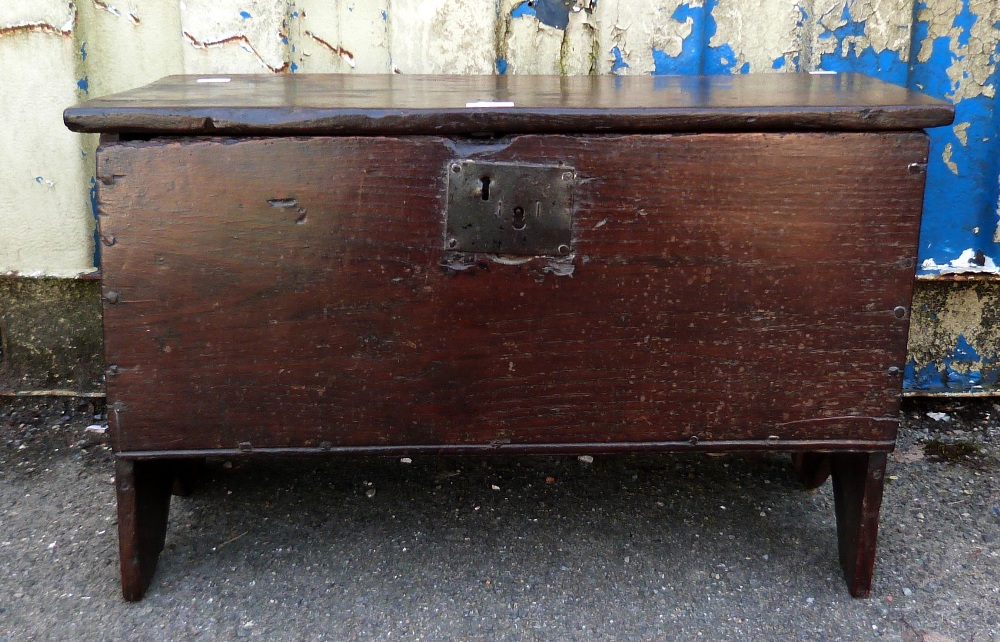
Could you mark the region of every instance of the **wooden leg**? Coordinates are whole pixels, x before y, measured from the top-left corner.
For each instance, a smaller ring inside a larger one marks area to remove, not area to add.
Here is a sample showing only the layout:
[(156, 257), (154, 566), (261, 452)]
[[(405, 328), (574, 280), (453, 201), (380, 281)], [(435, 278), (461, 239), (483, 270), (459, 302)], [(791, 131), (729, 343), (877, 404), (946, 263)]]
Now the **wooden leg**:
[(186, 459), (172, 460), (174, 471), (174, 476), (172, 488), (172, 494), (176, 496), (186, 497), (192, 494), (200, 484), (206, 474), (207, 463), (204, 458), (197, 458), (193, 459)]
[(792, 463), (798, 477), (803, 486), (808, 489), (816, 489), (822, 485), (831, 474), (830, 461), (830, 455), (826, 453), (806, 452), (797, 452), (792, 454)]
[(879, 512), (882, 499), (885, 469), (887, 457), (885, 453), (840, 453), (830, 455), (837, 522), (840, 562), (852, 597), (868, 597), (870, 593), (875, 559)]
[(122, 591), (125, 599), (129, 601), (137, 601), (142, 598), (152, 579), (159, 555), (164, 546), (171, 489), (174, 477), (171, 462), (160, 460), (138, 460), (116, 459), (116, 481)]

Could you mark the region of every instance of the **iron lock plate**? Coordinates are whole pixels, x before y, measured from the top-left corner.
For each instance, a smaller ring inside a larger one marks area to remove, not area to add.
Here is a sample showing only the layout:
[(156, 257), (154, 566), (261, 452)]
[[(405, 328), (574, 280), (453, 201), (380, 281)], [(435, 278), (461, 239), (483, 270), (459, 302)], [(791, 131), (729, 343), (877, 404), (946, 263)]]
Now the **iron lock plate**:
[(456, 160), (447, 165), (448, 182), (445, 248), (453, 251), (524, 255), (568, 255), (572, 250), (572, 192), (576, 177), (574, 168), (563, 165), (542, 165), (519, 163), (480, 162), (469, 160)]

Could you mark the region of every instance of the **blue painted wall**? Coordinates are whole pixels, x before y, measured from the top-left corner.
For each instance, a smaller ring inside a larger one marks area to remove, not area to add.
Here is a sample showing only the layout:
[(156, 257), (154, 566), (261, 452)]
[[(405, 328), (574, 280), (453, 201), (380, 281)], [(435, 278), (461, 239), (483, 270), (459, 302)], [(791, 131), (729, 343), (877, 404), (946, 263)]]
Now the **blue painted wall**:
[[(917, 272), (924, 278), (940, 278), (947, 273), (976, 271), (984, 278), (996, 278), (1000, 257), (998, 210), (1000, 179), (1000, 117), (994, 92), (1000, 84), (1000, 7), (963, 0), (962, 9), (954, 18), (945, 35), (933, 35), (924, 2), (914, 2), (910, 49), (903, 54), (887, 49), (878, 52), (870, 45), (860, 50), (854, 43), (865, 40), (866, 23), (852, 15), (850, 1), (842, 9), (843, 26), (824, 31), (818, 20), (812, 22), (821, 44), (835, 44), (834, 53), (824, 53), (805, 64), (799, 52), (774, 58), (772, 70), (860, 72), (953, 102), (956, 106), (956, 125), (930, 130), (931, 145), (927, 175), (927, 186)], [(694, 27), (675, 57), (653, 48), (654, 74), (718, 74), (750, 72), (749, 62), (741, 65), (732, 45), (712, 41), (718, 30), (714, 14), (719, 8), (718, 0), (681, 4), (671, 16), (679, 22), (690, 21)], [(911, 358), (905, 372), (904, 387), (910, 390), (937, 391), (968, 391), (996, 385), (1000, 375), (997, 354), (982, 354), (961, 334), (950, 352), (921, 365)], [(993, 37), (984, 40), (994, 50), (974, 60), (965, 60), (971, 44), (981, 47), (983, 29)], [(798, 29), (808, 28), (810, 2), (799, 10)], [(985, 75), (985, 79), (971, 89), (964, 85), (973, 74)], [(627, 66), (615, 49), (613, 71)], [(973, 41), (973, 30), (979, 20), (997, 20), (991, 25), (978, 25), (978, 38)]]
[[(953, 102), (956, 106), (955, 126), (932, 129), (927, 191), (917, 273), (926, 278), (954, 272), (976, 272), (1000, 277), (1000, 240), (998, 202), (1000, 198), (1000, 120), (995, 95), (1000, 79), (1000, 0), (959, 0), (958, 4), (941, 0), (914, 0), (909, 17), (899, 12), (900, 6), (868, 0), (847, 0), (821, 16), (811, 14), (819, 3), (814, 0), (801, 0), (791, 9), (797, 13), (794, 29), (797, 43), (791, 52), (776, 56), (769, 66), (771, 70), (802, 71), (861, 72)], [(680, 52), (674, 54), (652, 47), (653, 74), (727, 74), (765, 71), (740, 60), (741, 43), (728, 43), (718, 36), (717, 16), (738, 7), (745, 23), (757, 20), (784, 20), (779, 16), (729, 3), (722, 8), (719, 0), (684, 2), (671, 11), (672, 21), (691, 24), (690, 34), (683, 39)], [(530, 16), (551, 27), (565, 29), (570, 4), (567, 0), (526, 0), (513, 7), (512, 19)], [(909, 47), (876, 49), (868, 43), (869, 19), (885, 30), (909, 30)], [(619, 46), (608, 46), (611, 73), (637, 73)], [(498, 56), (497, 72), (506, 73), (508, 62)], [(590, 0), (588, 11), (597, 12), (599, 1)], [(650, 22), (662, 23), (664, 19), (651, 14)], [(835, 11), (840, 20), (828, 20)], [(877, 14), (891, 10), (898, 15)], [(665, 11), (662, 5), (649, 11)]]

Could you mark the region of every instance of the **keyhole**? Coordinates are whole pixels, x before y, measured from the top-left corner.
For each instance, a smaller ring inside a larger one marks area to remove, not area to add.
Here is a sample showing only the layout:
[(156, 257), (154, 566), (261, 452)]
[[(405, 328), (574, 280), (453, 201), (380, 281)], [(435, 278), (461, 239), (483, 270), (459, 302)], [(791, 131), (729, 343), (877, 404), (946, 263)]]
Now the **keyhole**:
[(513, 213), (513, 222), (512, 227), (517, 230), (521, 230), (525, 228), (525, 218), (524, 209), (519, 206), (514, 208)]
[(482, 176), (481, 179), (481, 196), (483, 201), (489, 201), (489, 192), (491, 180), (488, 176)]

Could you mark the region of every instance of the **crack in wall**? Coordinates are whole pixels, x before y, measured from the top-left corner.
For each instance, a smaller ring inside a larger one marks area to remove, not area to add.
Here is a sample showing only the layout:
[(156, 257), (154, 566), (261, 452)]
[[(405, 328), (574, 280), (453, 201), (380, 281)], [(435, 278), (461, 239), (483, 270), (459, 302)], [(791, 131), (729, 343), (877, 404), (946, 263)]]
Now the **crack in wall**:
[(64, 29), (45, 22), (32, 22), (0, 27), (0, 37), (12, 36), (24, 33), (42, 33), (66, 37), (73, 37), (73, 32), (72, 28)]
[(349, 51), (341, 46), (336, 46), (317, 36), (310, 31), (306, 30), (303, 34), (312, 39), (324, 47), (337, 56), (343, 59), (352, 69), (356, 66), (353, 54)]
[(182, 32), (185, 40), (194, 47), (198, 49), (207, 49), (224, 46), (230, 44), (240, 44), (246, 50), (256, 57), (262, 67), (266, 68), (273, 73), (283, 73), (289, 70), (291, 63), (287, 60), (280, 66), (276, 67), (269, 64), (252, 45), (248, 37), (244, 35), (236, 35), (228, 36), (212, 41), (201, 41), (187, 31)]
[(133, 24), (138, 25), (141, 21), (137, 14), (135, 9), (131, 9), (125, 13), (108, 3), (101, 0), (92, 0), (94, 6), (111, 14), (119, 18), (124, 17), (130, 20)]
[[(297, 63), (310, 72), (504, 73), (537, 72), (567, 74), (725, 73), (818, 69), (861, 71), (957, 102), (959, 116), (954, 126), (932, 133), (934, 143), (927, 173), (931, 197), (927, 202), (921, 262), (931, 256), (948, 270), (964, 269), (967, 254), (983, 269), (1000, 260), (1000, 163), (997, 159), (1000, 120), (995, 103), (1000, 57), (1000, 3), (991, 0), (760, 0), (752, 6), (740, 0), (600, 0), (574, 12), (581, 2), (546, 0), (519, 18), (510, 14), (526, 0), (372, 0), (340, 4), (327, 0), (182, 0), (159, 3), (130, 0), (57, 0), (7, 3), (0, 32), (21, 71), (0, 77), (5, 86), (44, 74), (60, 87), (44, 91), (43, 100), (61, 101), (123, 89), (169, 73), (295, 72)], [(38, 168), (27, 177), (13, 216), (3, 220), (21, 233), (4, 256), (4, 266), (30, 273), (77, 273), (86, 269), (71, 246), (82, 239), (82, 204), (91, 172), (73, 173), (91, 162), (94, 143), (61, 134), (30, 118), (37, 131), (31, 143), (24, 136), (7, 154), (19, 164)], [(973, 331), (943, 333), (933, 360), (956, 349), (960, 337), (987, 360), (997, 346)], [(987, 305), (982, 315), (965, 319), (966, 324), (993, 324), (1000, 308)], [(43, 46), (47, 69), (29, 68), (36, 47)], [(37, 223), (57, 210), (64, 221), (58, 230)], [(553, 26), (548, 9), (567, 13), (564, 29)], [(941, 305), (972, 305), (970, 298), (957, 297)], [(15, 99), (5, 110), (24, 110), (25, 100)], [(31, 252), (59, 257), (39, 263)]]

